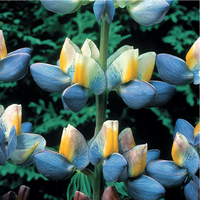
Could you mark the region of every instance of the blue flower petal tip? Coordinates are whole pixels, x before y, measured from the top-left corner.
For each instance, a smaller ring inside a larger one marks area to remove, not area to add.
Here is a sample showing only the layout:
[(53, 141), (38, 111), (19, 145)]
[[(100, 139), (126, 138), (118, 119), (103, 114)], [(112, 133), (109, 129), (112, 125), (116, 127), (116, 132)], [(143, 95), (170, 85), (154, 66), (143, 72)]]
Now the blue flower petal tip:
[(160, 183), (166, 188), (173, 188), (181, 185), (184, 181), (187, 175), (187, 170), (176, 165), (173, 161), (160, 160), (156, 160), (151, 162), (146, 166), (146, 170), (149, 176), (150, 176), (156, 180)]
[(150, 81), (149, 83), (155, 87), (156, 91), (157, 92), (155, 97), (148, 105), (149, 107), (153, 107), (162, 106), (169, 102), (173, 97), (176, 93), (177, 91), (176, 87), (165, 82), (157, 81)]
[(68, 161), (66, 157), (65, 157), (60, 154), (56, 153), (52, 151), (43, 151), (36, 153), (34, 156), (34, 161), (39, 172), (45, 177), (50, 180), (55, 181), (62, 180), (66, 178), (73, 172), (74, 166)]
[[(107, 182), (118, 182), (120, 177), (121, 181), (125, 181), (126, 180), (128, 176), (127, 167), (127, 162), (125, 158), (121, 155), (117, 153), (113, 153), (110, 158), (106, 161), (104, 161), (103, 168), (103, 173), (104, 177)], [(123, 177), (120, 176), (123, 174)], [(125, 172), (124, 174), (122, 173)], [(126, 172), (126, 176), (125, 174)]]
[(71, 82), (70, 78), (57, 66), (51, 65), (50, 64), (36, 63), (37, 64), (32, 64), (30, 68), (31, 72), (32, 75), (35, 81), (38, 85), (40, 87), (44, 90), (51, 93), (56, 92), (60, 92), (62, 91), (69, 86), (70, 86)]
[(25, 53), (18, 53), (8, 56), (0, 61), (0, 80), (6, 82), (11, 82), (16, 81), (21, 79), (27, 74), (30, 61), (31, 58), (29, 54)]
[(156, 95), (156, 91), (154, 87), (149, 84), (149, 83), (137, 80), (134, 80), (120, 86), (120, 90), (119, 91), (122, 98), (125, 103), (131, 108), (136, 109), (140, 109), (146, 106), (153, 100)]
[(192, 81), (194, 77), (193, 74), (188, 68), (185, 61), (175, 56), (168, 54), (158, 54), (156, 58), (156, 65), (161, 79), (170, 84), (175, 85), (179, 85), (186, 84)]
[(78, 0), (40, 0), (43, 5), (44, 5), (47, 10), (57, 13), (64, 14), (68, 14), (73, 12), (77, 10), (82, 4), (82, 2)]
[(88, 99), (89, 94), (90, 90), (90, 89), (84, 87), (79, 84), (74, 84), (66, 89), (62, 94), (62, 98), (64, 103), (65, 106), (66, 104), (66, 108), (68, 108), (74, 112), (79, 112), (85, 105)]
[(136, 178), (128, 179), (127, 180), (125, 183), (127, 189), (129, 193), (133, 199), (147, 200), (152, 200), (159, 199), (164, 196), (165, 192), (165, 188), (158, 182), (149, 176), (143, 175)]
[(106, 13), (106, 19), (108, 23), (111, 23), (114, 17), (115, 12), (115, 8), (114, 4), (112, 0), (96, 0), (94, 4), (94, 8), (93, 6), (94, 13), (96, 17), (97, 21), (99, 21), (104, 17), (104, 13)]

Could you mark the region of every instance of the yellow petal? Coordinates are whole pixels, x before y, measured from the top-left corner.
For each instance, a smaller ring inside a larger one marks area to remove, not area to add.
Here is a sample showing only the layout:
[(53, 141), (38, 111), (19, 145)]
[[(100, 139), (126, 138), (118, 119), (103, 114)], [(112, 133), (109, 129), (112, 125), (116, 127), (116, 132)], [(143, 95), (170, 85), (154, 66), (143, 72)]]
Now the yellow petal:
[(113, 121), (112, 120), (108, 120), (105, 122), (104, 123), (101, 131), (104, 133), (105, 144), (103, 150), (103, 157), (105, 158), (110, 155), (118, 152), (118, 122), (117, 120)]
[(7, 55), (7, 50), (4, 38), (2, 30), (0, 30), (0, 60), (6, 57)]
[(61, 142), (60, 144), (59, 153), (63, 155), (70, 161), (73, 159), (73, 155), (74, 153), (73, 149), (75, 148), (73, 148), (75, 141), (73, 139), (73, 133), (75, 130), (75, 128), (73, 126), (69, 125), (68, 124), (67, 128), (64, 128), (62, 133)]
[(188, 67), (192, 72), (194, 68), (199, 67), (200, 63), (200, 37), (199, 37), (192, 46), (188, 52), (186, 56), (186, 63)]
[(197, 137), (197, 135), (200, 135), (200, 121), (196, 126), (194, 130), (194, 137)]
[(6, 131), (4, 134), (5, 134), (5, 140), (8, 141), (9, 136), (11, 128), (14, 126), (15, 126), (16, 132), (18, 136), (21, 132), (21, 117), (22, 119), (21, 105), (13, 104), (9, 106), (8, 106), (3, 113), (1, 119), (2, 119), (2, 123), (4, 124)]
[(139, 175), (139, 174), (143, 172), (146, 166), (147, 148), (147, 144), (143, 144), (145, 145), (139, 145), (135, 146), (130, 150), (125, 152), (123, 155), (126, 159), (128, 163), (128, 171), (129, 177), (135, 177)]
[(178, 132), (177, 132), (173, 143), (172, 148), (171, 154), (174, 161), (177, 165), (182, 167), (184, 159), (183, 157), (189, 145), (189, 143), (185, 136)]
[(79, 48), (68, 38), (66, 38), (66, 39), (63, 46), (61, 51), (60, 58), (59, 62), (61, 70), (66, 73), (69, 67), (75, 62), (76, 54), (77, 52), (81, 53)]

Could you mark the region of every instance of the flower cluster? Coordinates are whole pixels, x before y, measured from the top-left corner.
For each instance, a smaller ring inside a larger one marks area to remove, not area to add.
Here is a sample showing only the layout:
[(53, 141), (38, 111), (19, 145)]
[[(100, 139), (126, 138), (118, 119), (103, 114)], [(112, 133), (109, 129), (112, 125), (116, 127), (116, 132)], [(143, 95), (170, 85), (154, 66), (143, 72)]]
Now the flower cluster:
[(84, 172), (89, 163), (96, 165), (103, 162), (103, 173), (104, 177), (107, 182), (125, 182), (127, 189), (132, 197), (138, 199), (144, 199), (152, 196), (156, 199), (161, 197), (164, 195), (165, 191), (164, 187), (158, 182), (152, 178), (145, 174), (145, 169), (146, 165), (153, 160), (158, 158), (160, 154), (159, 150), (151, 150), (147, 151), (147, 144), (136, 145), (130, 128), (124, 130), (118, 135), (118, 121), (107, 120), (109, 121), (105, 121), (101, 129), (94, 139), (88, 143), (86, 141), (81, 133), (71, 125), (64, 129), (62, 135), (59, 151), (59, 153), (48, 150), (41, 151), (34, 154), (34, 161), (38, 170), (42, 175), (51, 180), (62, 180), (70, 176), (71, 173), (76, 169)]
[(92, 90), (96, 95), (100, 95), (105, 91), (106, 87), (110, 90), (115, 90), (122, 98), (125, 103), (130, 107), (134, 109), (139, 109), (148, 106), (161, 106), (168, 102), (176, 93), (176, 88), (170, 84), (160, 81), (156, 81), (150, 80), (153, 72), (156, 56), (156, 52), (149, 52), (139, 55), (138, 49), (135, 49), (131, 46), (126, 45), (122, 47), (109, 57), (107, 61), (107, 69), (105, 73), (99, 63), (99, 51), (95, 44), (91, 40), (86, 39), (81, 49), (80, 49), (67, 37), (62, 48), (59, 60), (58, 60), (57, 65), (53, 65), (41, 63), (32, 64), (30, 68), (33, 77), (37, 84), (43, 89), (49, 92), (58, 92), (63, 91), (62, 96), (63, 105), (66, 110), (70, 110), (77, 112), (81, 110), (87, 102), (90, 90)]
[(199, 143), (199, 133), (200, 135), (199, 123), (195, 128), (186, 121), (182, 119), (177, 120), (174, 132), (176, 134), (172, 148), (172, 155), (173, 161), (159, 160), (160, 155), (160, 151), (156, 149), (147, 150), (147, 144), (136, 145), (132, 132), (130, 128), (125, 128), (118, 136), (118, 121), (106, 120), (101, 129), (94, 139), (87, 143), (85, 139), (81, 133), (71, 125), (64, 129), (63, 132), (60, 145), (59, 153), (48, 150), (37, 152), (34, 156), (34, 161), (38, 170), (42, 175), (51, 180), (62, 180), (70, 176), (73, 171), (77, 169), (83, 172), (90, 163), (94, 165), (103, 164), (103, 169), (102, 169), (104, 177), (107, 182), (125, 182), (125, 185), (129, 193), (133, 199), (160, 199), (165, 193), (165, 189), (172, 188), (185, 184), (184, 192), (187, 199), (198, 199), (198, 189), (199, 191), (198, 179), (195, 175), (199, 167), (199, 156), (195, 148)]

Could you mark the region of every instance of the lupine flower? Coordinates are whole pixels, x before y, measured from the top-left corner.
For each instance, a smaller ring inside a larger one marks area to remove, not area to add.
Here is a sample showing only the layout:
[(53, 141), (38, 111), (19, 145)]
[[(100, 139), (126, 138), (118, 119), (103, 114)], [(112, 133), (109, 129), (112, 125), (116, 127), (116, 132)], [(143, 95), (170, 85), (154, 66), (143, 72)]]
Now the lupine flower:
[(119, 7), (123, 8), (126, 7), (130, 15), (134, 20), (140, 24), (145, 26), (149, 26), (161, 22), (171, 6), (173, 1), (171, 0), (145, 0), (143, 1), (131, 0), (84, 0), (86, 1), (80, 0), (50, 0), (52, 1), (45, 0), (41, 0), (42, 4), (46, 7), (45, 8), (53, 12), (58, 13), (67, 14), (72, 13), (76, 11), (83, 5), (85, 5), (91, 2), (95, 1), (93, 7), (94, 13), (98, 21), (105, 17), (108, 23), (111, 23), (113, 19), (115, 12), (115, 8)]
[(81, 171), (82, 170), (89, 164), (88, 153), (88, 146), (86, 141), (82, 134), (76, 129), (73, 126), (69, 125), (65, 128), (63, 130), (59, 151), (59, 153), (50, 150), (46, 150), (39, 152), (34, 155), (34, 161), (38, 170), (42, 175), (50, 180), (62, 180), (68, 177), (76, 168)]
[[(173, 144), (171, 153), (172, 155), (173, 161), (163, 160), (159, 160), (153, 161), (148, 164), (146, 168), (148, 174), (153, 178), (159, 182), (166, 188), (173, 188), (182, 185), (190, 177), (194, 177), (194, 175), (198, 170), (200, 161), (199, 156), (195, 148), (195, 144), (199, 143), (199, 138), (196, 134), (196, 129), (190, 124), (186, 120), (178, 119), (175, 126), (174, 133), (175, 136)], [(198, 199), (198, 194), (196, 186), (191, 181), (185, 186), (186, 193), (194, 199)], [(191, 186), (194, 190), (190, 190)]]
[(157, 55), (156, 64), (159, 74), (162, 79), (163, 80), (171, 84), (176, 85), (181, 85), (186, 84), (192, 82), (196, 85), (200, 84), (200, 38), (198, 38), (192, 46), (188, 52), (186, 56), (186, 60), (185, 61), (182, 59), (172, 55), (163, 53)]
[(31, 72), (34, 79), (39, 86), (43, 89), (49, 92), (59, 92), (63, 91), (62, 96), (63, 105), (66, 110), (71, 110), (77, 112), (81, 110), (87, 102), (90, 90), (91, 89), (97, 95), (102, 94), (106, 87), (106, 80), (104, 71), (98, 63), (99, 55), (99, 51), (96, 46), (91, 40), (87, 39), (80, 50), (70, 39), (66, 38), (65, 42), (62, 49), (58, 63), (59, 66), (51, 65), (50, 64), (38, 63), (31, 65)]
[(136, 145), (130, 128), (125, 129), (120, 133), (118, 138), (118, 121), (113, 121), (109, 120), (103, 123), (102, 129), (92, 141), (89, 150), (89, 161), (94, 165), (100, 164), (98, 163), (103, 162), (103, 173), (104, 177), (107, 182), (124, 182), (129, 192), (133, 199), (147, 199), (147, 197), (150, 199), (157, 199), (163, 196), (165, 190), (162, 185), (153, 179), (143, 174), (146, 166), (146, 162), (149, 162), (155, 159), (159, 156), (159, 151), (147, 151), (147, 144), (141, 145)]
[(7, 159), (10, 163), (15, 164), (22, 166), (27, 166), (32, 164), (33, 162), (33, 155), (35, 152), (43, 150), (46, 143), (46, 142), (42, 136), (35, 134), (30, 133), (32, 129), (32, 124), (28, 122), (24, 123), (21, 124), (21, 120), (22, 114), (21, 109), (21, 105), (13, 104), (6, 108), (0, 117), (0, 165), (4, 164)]
[(7, 53), (6, 43), (5, 42), (2, 30), (0, 30), (0, 81), (9, 82), (11, 82), (16, 81), (21, 79), (27, 74), (29, 65), (30, 63), (31, 55), (30, 57), (31, 51), (31, 49), (29, 48), (25, 48), (19, 49), (8, 54)]
[(153, 72), (155, 61), (156, 56), (155, 52), (151, 52), (145, 53), (139, 56), (138, 55), (138, 49), (134, 49), (130, 46), (123, 46), (111, 56), (109, 57), (107, 62), (108, 66), (106, 72), (107, 86), (109, 90), (115, 90), (122, 98), (125, 103), (130, 107), (134, 109), (138, 109), (142, 108), (146, 106), (160, 106), (165, 104), (175, 95), (176, 91), (175, 87), (167, 83), (160, 81), (150, 81)]

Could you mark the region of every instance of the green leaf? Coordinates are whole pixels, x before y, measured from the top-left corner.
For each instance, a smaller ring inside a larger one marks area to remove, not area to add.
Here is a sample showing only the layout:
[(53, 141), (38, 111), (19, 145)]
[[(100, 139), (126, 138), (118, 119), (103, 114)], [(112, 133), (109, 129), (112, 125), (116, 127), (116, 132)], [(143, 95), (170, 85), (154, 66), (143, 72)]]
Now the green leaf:
[(86, 175), (79, 171), (77, 171), (73, 176), (71, 179), (67, 189), (67, 200), (73, 200), (75, 192), (78, 191), (80, 191), (89, 197), (92, 198), (92, 182)]
[[(106, 182), (106, 186), (110, 186), (114, 185), (116, 188), (118, 193), (122, 195), (123, 195), (123, 199), (125, 197), (131, 198), (123, 182), (116, 182), (110, 183)], [(106, 189), (105, 187), (104, 191)]]

